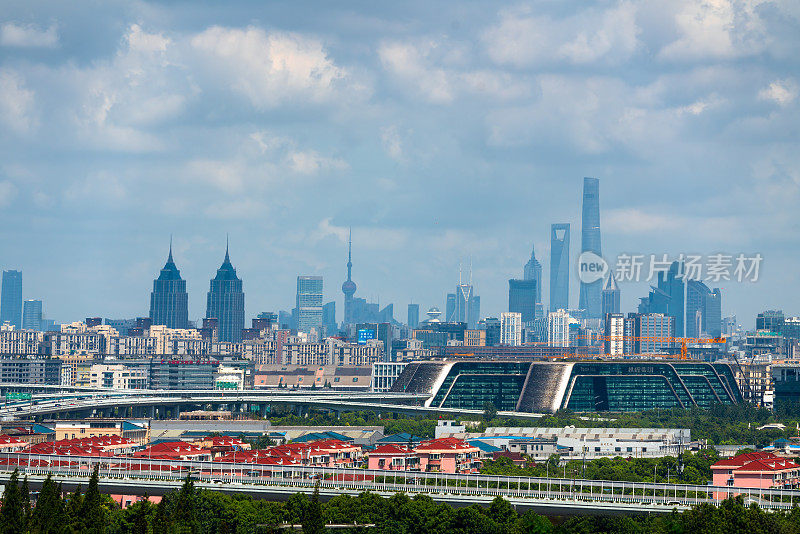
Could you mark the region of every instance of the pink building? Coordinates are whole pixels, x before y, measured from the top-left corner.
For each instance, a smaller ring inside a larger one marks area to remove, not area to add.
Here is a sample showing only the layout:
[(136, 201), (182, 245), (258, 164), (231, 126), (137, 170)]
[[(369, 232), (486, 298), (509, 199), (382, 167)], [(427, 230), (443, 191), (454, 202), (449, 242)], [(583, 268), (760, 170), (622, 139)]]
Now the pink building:
[[(711, 466), (713, 477), (712, 482), (714, 486), (726, 486), (734, 488), (749, 488), (758, 489), (777, 488), (792, 489), (797, 488), (800, 481), (800, 465), (789, 459), (781, 457), (769, 452), (754, 452), (722, 460)], [(721, 499), (738, 494), (738, 492), (715, 492), (715, 499)]]
[(423, 442), (415, 448), (411, 449), (402, 445), (383, 445), (370, 452), (368, 458), (368, 465), (369, 469), (386, 470), (400, 470), (404, 469), (428, 472), (461, 473), (477, 473), (481, 465), (479, 457), (480, 450), (465, 441), (456, 438), (448, 437)]
[(368, 469), (375, 470), (420, 470), (420, 460), (415, 451), (407, 446), (391, 444), (387, 444), (379, 446), (368, 454)]

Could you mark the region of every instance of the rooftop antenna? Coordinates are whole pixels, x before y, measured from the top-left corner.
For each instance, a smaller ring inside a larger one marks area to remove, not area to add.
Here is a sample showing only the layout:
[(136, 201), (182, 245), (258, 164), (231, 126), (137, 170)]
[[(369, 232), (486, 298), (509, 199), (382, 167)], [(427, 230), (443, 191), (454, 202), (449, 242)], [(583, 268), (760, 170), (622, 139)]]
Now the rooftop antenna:
[(469, 284), (471, 287), (472, 283), (472, 259), (470, 255), (470, 259), (469, 278)]
[(225, 260), (228, 261), (229, 261), (229, 235), (226, 231), (226, 251)]
[(352, 243), (352, 227), (349, 228), (348, 249), (348, 261), (347, 265), (348, 271), (348, 281), (352, 280), (351, 279), (351, 275), (352, 263), (351, 259)]
[(172, 242), (173, 238), (172, 234), (170, 234), (170, 238), (169, 253), (168, 260), (169, 262), (173, 261), (172, 250)]

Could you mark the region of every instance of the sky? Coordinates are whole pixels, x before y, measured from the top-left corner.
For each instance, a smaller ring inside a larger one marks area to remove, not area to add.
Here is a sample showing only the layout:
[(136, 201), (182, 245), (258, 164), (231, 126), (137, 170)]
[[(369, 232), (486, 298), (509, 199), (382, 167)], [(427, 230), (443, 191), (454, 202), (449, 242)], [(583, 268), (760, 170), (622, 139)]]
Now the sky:
[[(301, 2), (126, 2), (4, 2), (0, 14), (0, 268), (23, 270), (24, 298), (43, 298), (45, 315), (61, 323), (91, 316), (122, 318), (148, 315), (152, 282), (165, 262), (172, 235), (175, 261), (188, 285), (190, 319), (203, 317), (209, 280), (221, 263), (228, 234), (231, 260), (244, 281), (247, 315), (293, 307), (297, 275), (324, 275), (326, 301), (335, 299), (340, 321), (349, 227), (353, 234), (353, 276), (360, 296), (394, 306), (396, 318), (404, 322), (407, 303), (443, 307), (446, 294), (469, 270), (485, 316), (507, 311), (507, 279), (520, 276), (533, 246), (544, 268), (546, 304), (550, 223), (572, 223), (572, 258), (579, 256), (582, 177), (599, 177), (603, 256), (613, 264), (618, 254), (762, 255), (758, 281), (721, 280), (723, 315), (735, 314), (750, 329), (757, 311), (778, 308), (800, 315), (800, 223), (800, 4), (796, 1), (585, 1)], [(649, 284), (621, 281), (623, 311), (633, 311)], [(579, 282), (574, 278), (569, 299), (577, 307)]]

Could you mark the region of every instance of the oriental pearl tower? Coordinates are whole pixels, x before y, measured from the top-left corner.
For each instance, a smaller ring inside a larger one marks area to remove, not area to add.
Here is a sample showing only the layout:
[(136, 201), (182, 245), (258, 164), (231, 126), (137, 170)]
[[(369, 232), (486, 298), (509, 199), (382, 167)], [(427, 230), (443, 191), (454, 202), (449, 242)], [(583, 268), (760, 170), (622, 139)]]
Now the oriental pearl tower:
[(352, 246), (352, 231), (350, 228), (348, 251), (347, 274), (347, 280), (342, 285), (342, 291), (344, 294), (344, 322), (345, 326), (353, 323), (352, 311), (353, 313), (353, 297), (357, 288), (356, 284), (351, 280), (352, 260), (351, 256)]

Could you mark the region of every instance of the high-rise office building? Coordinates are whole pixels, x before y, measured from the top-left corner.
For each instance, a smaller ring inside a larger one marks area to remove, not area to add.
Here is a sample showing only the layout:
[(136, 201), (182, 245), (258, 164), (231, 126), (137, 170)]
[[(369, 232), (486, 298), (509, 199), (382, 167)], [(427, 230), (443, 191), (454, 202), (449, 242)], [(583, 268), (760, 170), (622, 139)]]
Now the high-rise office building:
[(338, 332), (338, 328), (336, 320), (335, 301), (331, 301), (322, 306), (322, 324), (325, 331), (325, 336), (333, 336)]
[(712, 290), (701, 281), (689, 280), (686, 285), (686, 322), (685, 331), (687, 337), (700, 337), (704, 335), (712, 337), (720, 337), (722, 333), (721, 302), (721, 292), (719, 288)]
[(570, 325), (577, 321), (572, 317), (563, 308), (558, 310), (549, 312), (547, 316), (547, 341), (548, 345), (556, 347), (568, 347), (569, 343)]
[(523, 323), (528, 323), (532, 321), (536, 318), (536, 302), (538, 287), (535, 279), (526, 280), (510, 279), (509, 281), (508, 306), (509, 312), (517, 312), (521, 314)]
[(42, 321), (43, 317), (42, 312), (42, 300), (26, 300), (23, 305), (23, 317), (22, 328), (25, 330), (42, 331)]
[(540, 262), (535, 258), (535, 250), (532, 246), (531, 256), (529, 260), (525, 265), (523, 271), (523, 280), (535, 280), (537, 288), (536, 297), (536, 303), (541, 304), (542, 302), (542, 267)]
[(608, 314), (619, 314), (621, 305), (620, 303), (621, 297), (620, 291), (617, 285), (613, 272), (609, 272), (604, 284), (601, 296), (602, 300), (602, 316), (604, 317)]
[(570, 266), (569, 262), (570, 234), (570, 225), (567, 223), (551, 224), (550, 282), (550, 311), (555, 311), (561, 309), (565, 310), (569, 309), (569, 274)]
[[(602, 257), (601, 248), (600, 217), (599, 210), (599, 179), (585, 177), (583, 187), (582, 223), (581, 248), (582, 253), (591, 252)], [(581, 282), (579, 297), (579, 309), (586, 310), (587, 318), (600, 318), (602, 314), (601, 292), (604, 280), (599, 279), (589, 283)]]
[(517, 346), (522, 344), (522, 317), (520, 313), (510, 312), (502, 312), (500, 319), (500, 343), (503, 345)]
[(323, 285), (323, 278), (320, 276), (297, 276), (297, 283), (296, 305), (298, 321), (297, 330), (303, 332), (310, 332), (313, 327), (319, 333), (322, 325)]
[(164, 325), (169, 328), (182, 329), (188, 328), (188, 294), (186, 290), (186, 282), (181, 277), (180, 272), (173, 261), (172, 246), (171, 241), (167, 262), (161, 270), (158, 278), (154, 280), (150, 303), (150, 317), (153, 325)]
[(419, 325), (419, 304), (414, 304), (412, 303), (408, 305), (407, 320), (408, 327), (411, 329), (416, 329)]
[(345, 327), (350, 324), (355, 324), (357, 318), (354, 315), (354, 295), (357, 288), (356, 284), (352, 280), (352, 232), (351, 229), (349, 233), (348, 246), (347, 279), (342, 285), (342, 291), (344, 295), (344, 319), (343, 323)]
[(445, 322), (457, 322), (456, 315), (456, 293), (449, 293), (446, 295), (445, 318)]
[(623, 314), (615, 312), (610, 312), (604, 315), (604, 334), (605, 338), (604, 345), (604, 353), (611, 355), (623, 355), (625, 347), (625, 319)]
[(14, 326), (17, 330), (22, 327), (22, 272), (17, 270), (4, 270), (2, 277), (2, 288), (0, 296), (0, 325), (7, 322)]
[(671, 352), (675, 346), (674, 342), (666, 340), (665, 338), (675, 337), (675, 318), (670, 316), (659, 313), (649, 313), (645, 314), (640, 314), (635, 317), (635, 336), (637, 339), (634, 344), (636, 353), (640, 354), (667, 353)]
[(224, 260), (217, 272), (215, 278), (210, 281), (210, 289), (207, 296), (207, 305), (206, 318), (216, 318), (218, 322), (218, 341), (237, 342), (241, 341), (242, 330), (245, 325), (245, 299), (242, 287), (242, 280), (237, 276), (236, 271), (230, 262), (228, 246), (226, 252)]
[(776, 333), (782, 334), (785, 320), (785, 316), (782, 310), (767, 310), (757, 315), (756, 322), (756, 330), (765, 330)]
[(647, 297), (642, 298), (638, 308), (639, 314), (660, 313), (674, 318), (673, 330), (676, 337), (684, 337), (685, 289), (683, 266), (682, 262), (674, 261), (666, 271), (659, 271), (657, 287), (651, 287), (651, 291)]

